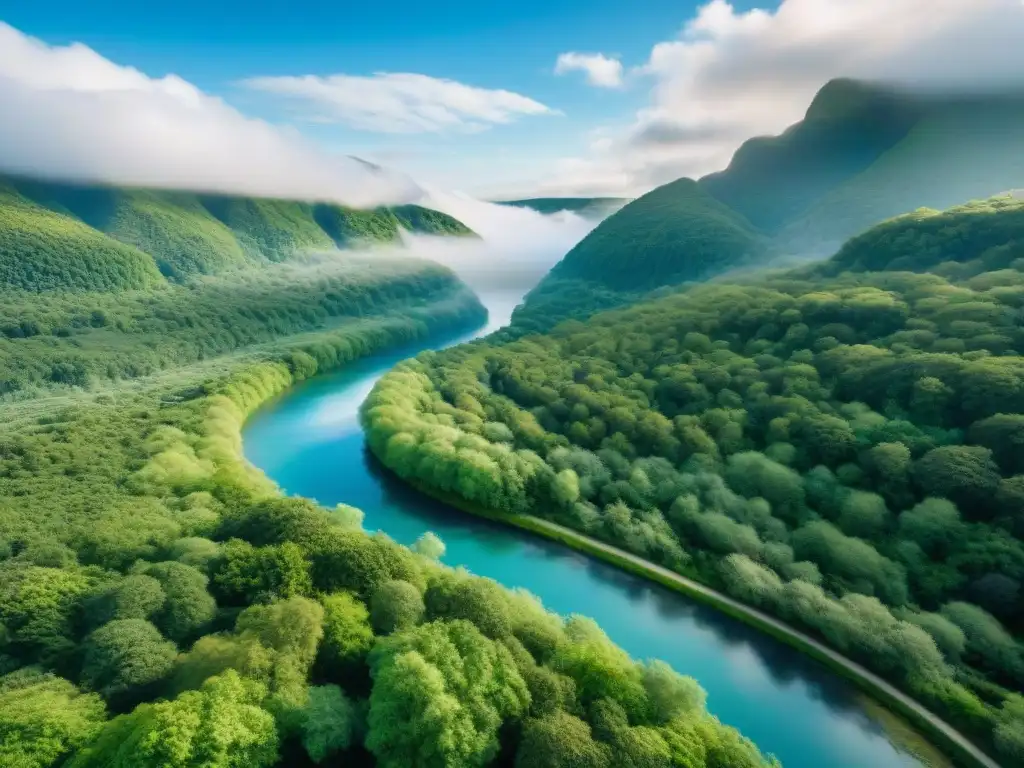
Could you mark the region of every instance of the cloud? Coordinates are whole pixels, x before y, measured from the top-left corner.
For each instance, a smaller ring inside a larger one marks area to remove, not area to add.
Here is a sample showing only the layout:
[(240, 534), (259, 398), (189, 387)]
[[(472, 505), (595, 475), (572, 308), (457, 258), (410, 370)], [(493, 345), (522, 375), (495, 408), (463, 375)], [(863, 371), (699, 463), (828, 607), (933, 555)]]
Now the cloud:
[(1024, 5), (1018, 0), (785, 0), (774, 10), (756, 9), (740, 13), (725, 0), (713, 0), (701, 6), (676, 39), (655, 44), (647, 62), (635, 74), (651, 81), (651, 102), (636, 115), (632, 125), (595, 151), (562, 161), (541, 192), (563, 194), (635, 194), (683, 175), (700, 176), (726, 166), (738, 144), (754, 135), (777, 134), (800, 119), (817, 90), (828, 80), (838, 77), (884, 80), (917, 88), (950, 91), (997, 90), (1024, 85)]
[(510, 313), (529, 289), (533, 288), (561, 258), (598, 223), (566, 211), (546, 216), (529, 209), (499, 205), (478, 200), (465, 195), (428, 188), (424, 204), (453, 216), (463, 222), (481, 236), (480, 240), (409, 235), (400, 254), (410, 254), (437, 261), (450, 267), (492, 307), (492, 297)]
[(561, 75), (573, 71), (581, 71), (585, 73), (590, 84), (598, 87), (615, 88), (622, 86), (624, 72), (622, 63), (618, 59), (599, 54), (586, 54), (574, 52), (566, 52), (558, 56), (555, 67), (555, 74)]
[(340, 74), (323, 77), (310, 75), (248, 78), (241, 83), (246, 87), (279, 96), (300, 107), (308, 118), (317, 121), (342, 123), (357, 129), (390, 133), (421, 133), (451, 131), (479, 131), (496, 124), (508, 123), (520, 116), (553, 114), (553, 110), (530, 98), (507, 90), (479, 88), (455, 81), (408, 73), (377, 73), (371, 76), (355, 76)]
[(0, 128), (0, 171), (137, 185), (337, 201), (357, 206), (417, 199), (423, 191), (407, 177), (382, 169), (373, 169), (353, 159), (327, 153), (295, 132), (253, 119), (173, 74), (154, 79), (135, 69), (115, 64), (84, 45), (50, 46), (0, 22), (0, 104), (4, 105)]

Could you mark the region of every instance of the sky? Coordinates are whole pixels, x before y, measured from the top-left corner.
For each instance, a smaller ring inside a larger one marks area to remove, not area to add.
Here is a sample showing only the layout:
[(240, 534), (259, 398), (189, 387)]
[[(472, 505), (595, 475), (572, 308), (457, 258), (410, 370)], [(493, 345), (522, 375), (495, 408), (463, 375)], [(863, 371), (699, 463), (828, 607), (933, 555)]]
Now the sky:
[[(682, 175), (699, 176), (723, 167), (744, 138), (779, 131), (800, 118), (817, 89), (833, 76), (894, 80), (920, 87), (965, 89), (1017, 87), (1024, 74), (1024, 2), (1013, 0), (524, 0), (512, 4), (471, 0), (390, 0), (384, 3), (187, 0), (165, 3), (0, 0), (0, 167), (179, 187), (193, 185), (261, 194), (310, 195), (360, 202), (398, 196), (417, 183), (491, 199), (541, 195), (635, 195)], [(346, 159), (352, 154), (389, 169), (376, 175)]]

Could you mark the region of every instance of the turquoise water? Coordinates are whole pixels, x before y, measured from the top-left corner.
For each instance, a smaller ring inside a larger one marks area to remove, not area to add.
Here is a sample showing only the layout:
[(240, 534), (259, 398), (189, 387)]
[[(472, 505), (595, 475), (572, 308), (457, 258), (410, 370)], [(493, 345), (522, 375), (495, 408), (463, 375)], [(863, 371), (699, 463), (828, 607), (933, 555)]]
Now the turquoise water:
[[(307, 380), (257, 412), (244, 429), (245, 456), (289, 493), (311, 497), (326, 505), (343, 502), (363, 509), (366, 529), (384, 531), (400, 542), (410, 543), (427, 530), (436, 532), (447, 544), (446, 563), (461, 566), (511, 587), (525, 587), (540, 597), (548, 608), (563, 614), (580, 613), (593, 617), (614, 641), (636, 658), (663, 658), (679, 671), (694, 676), (708, 692), (708, 708), (723, 721), (736, 727), (789, 768), (856, 768), (921, 765), (915, 758), (897, 750), (864, 711), (857, 690), (816, 662), (724, 615), (663, 588), (528, 534), (472, 517), (421, 496), (385, 474), (368, 453), (357, 421), (358, 407), (380, 375), (418, 349), (408, 349), (362, 361), (337, 373)], [(508, 317), (514, 298), (488, 300), (493, 319), (486, 328), (464, 338), (490, 331)], [(453, 340), (440, 340), (420, 348), (434, 347)]]

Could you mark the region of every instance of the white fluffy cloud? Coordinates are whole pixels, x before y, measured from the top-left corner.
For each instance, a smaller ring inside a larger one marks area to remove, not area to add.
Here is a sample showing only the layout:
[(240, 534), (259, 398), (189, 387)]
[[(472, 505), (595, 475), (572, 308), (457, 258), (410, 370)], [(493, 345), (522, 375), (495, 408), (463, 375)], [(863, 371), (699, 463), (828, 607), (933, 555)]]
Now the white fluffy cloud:
[(555, 74), (563, 74), (573, 71), (581, 71), (585, 73), (588, 82), (594, 86), (610, 88), (616, 88), (622, 86), (624, 70), (622, 63), (617, 58), (609, 57), (599, 53), (595, 54), (587, 54), (575, 52), (561, 53), (557, 59), (555, 67)]
[(507, 123), (518, 117), (554, 113), (547, 106), (530, 98), (507, 90), (478, 88), (455, 81), (408, 73), (377, 73), (371, 76), (332, 75), (327, 77), (299, 76), (256, 77), (243, 81), (244, 86), (284, 98), (300, 107), (311, 120), (342, 123), (358, 129), (394, 133), (408, 133), (481, 130), (494, 124)]
[(815, 92), (830, 78), (849, 77), (890, 81), (922, 88), (969, 90), (1024, 86), (1024, 4), (1019, 0), (783, 0), (775, 10), (736, 11), (726, 0), (711, 0), (684, 26), (679, 38), (655, 45), (648, 60), (637, 72), (653, 79), (651, 101), (626, 132), (596, 143), (585, 156), (563, 160), (544, 192), (566, 194), (637, 193), (680, 176), (698, 176), (725, 167), (737, 145), (750, 136), (777, 133), (801, 118)]
[(328, 200), (360, 205), (416, 199), (422, 192), (409, 178), (324, 151), (294, 132), (249, 117), (174, 75), (154, 79), (133, 68), (117, 65), (84, 45), (50, 46), (0, 22), (0, 171), (163, 187)]

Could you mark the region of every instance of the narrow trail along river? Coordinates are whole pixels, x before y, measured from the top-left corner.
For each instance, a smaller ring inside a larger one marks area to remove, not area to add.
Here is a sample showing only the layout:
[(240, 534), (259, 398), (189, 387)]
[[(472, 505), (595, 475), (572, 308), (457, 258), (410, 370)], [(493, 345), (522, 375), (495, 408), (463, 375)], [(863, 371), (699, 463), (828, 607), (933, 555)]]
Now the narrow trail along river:
[[(446, 564), (459, 565), (511, 587), (524, 587), (539, 596), (547, 607), (562, 614), (579, 613), (593, 617), (615, 642), (636, 658), (659, 658), (698, 680), (708, 693), (708, 708), (724, 722), (735, 726), (789, 768), (880, 768), (948, 763), (934, 757), (925, 762), (899, 746), (892, 733), (904, 730), (901, 721), (885, 716), (848, 682), (784, 644), (710, 608), (616, 568), (507, 526), (479, 519), (424, 497), (385, 473), (368, 453), (357, 420), (358, 408), (378, 377), (396, 363), (420, 350), (411, 348), (361, 361), (338, 372), (307, 380), (257, 412), (244, 429), (246, 458), (290, 493), (310, 497), (326, 505), (343, 502), (363, 509), (367, 530), (381, 530), (403, 543), (410, 543), (427, 530), (437, 533), (447, 544)], [(482, 335), (505, 323), (518, 296), (486, 297), (492, 318), (486, 327), (459, 339), (436, 340), (420, 348), (429, 348)]]

